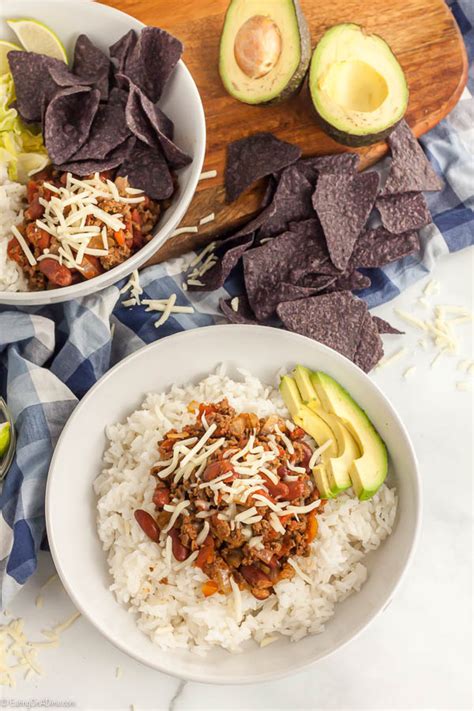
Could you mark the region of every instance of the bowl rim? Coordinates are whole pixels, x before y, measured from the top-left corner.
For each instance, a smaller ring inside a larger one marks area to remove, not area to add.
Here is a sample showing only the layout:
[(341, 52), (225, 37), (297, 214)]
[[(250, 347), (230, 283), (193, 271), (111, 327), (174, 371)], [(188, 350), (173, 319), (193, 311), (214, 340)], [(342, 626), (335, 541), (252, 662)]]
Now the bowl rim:
[[(229, 324), (216, 324), (175, 333), (153, 342), (135, 351), (119, 362), (99, 379), (80, 401), (65, 424), (55, 448), (48, 473), (45, 498), (45, 517), (50, 549), (57, 572), (67, 592), (75, 606), (108, 641), (132, 658), (153, 669), (182, 680), (200, 683), (224, 685), (241, 685), (260, 683), (286, 677), (300, 672), (335, 654), (357, 638), (391, 604), (403, 581), (412, 562), (420, 537), (422, 518), (422, 487), (417, 456), (408, 432), (402, 420), (388, 398), (376, 383), (372, 381), (366, 373), (344, 356), (318, 341), (273, 327)], [(399, 428), (412, 463), (416, 501), (412, 540), (402, 565), (397, 579), (390, 592), (377, 603), (371, 616), (366, 622), (360, 623), (353, 633), (333, 649), (322, 654), (316, 659), (310, 657), (285, 672), (263, 672), (256, 677), (248, 678), (244, 676), (227, 675), (216, 679), (211, 673), (198, 673), (188, 672), (184, 675), (164, 667), (158, 663), (154, 664), (138, 653), (130, 651), (124, 643), (110, 636), (108, 630), (85, 609), (69, 584), (61, 565), (60, 556), (53, 533), (53, 512), (50, 502), (55, 466), (62, 441), (78, 413), (88, 406), (89, 401), (106, 380), (113, 378), (120, 369), (135, 359), (140, 359), (144, 352), (160, 348), (161, 342), (172, 339), (181, 346), (197, 332), (208, 333), (217, 328), (223, 329), (222, 337), (231, 329), (234, 334), (237, 329), (254, 333), (256, 328), (261, 332), (270, 330), (286, 334), (294, 338), (296, 343), (309, 341), (351, 370), (357, 371), (368, 381), (376, 396), (388, 410)]]
[[(204, 162), (206, 150), (206, 124), (204, 108), (196, 82), (184, 61), (180, 59), (178, 64), (185, 80), (189, 82), (189, 88), (195, 104), (195, 118), (197, 125), (196, 133), (198, 138), (194, 147), (193, 161), (189, 167), (189, 177), (187, 183), (173, 208), (173, 218), (165, 216), (171, 211), (170, 207), (163, 215), (164, 221), (148, 243), (122, 263), (93, 279), (80, 282), (71, 286), (48, 290), (18, 292), (0, 291), (0, 305), (23, 306), (37, 306), (55, 303), (62, 303), (96, 293), (116, 283), (138, 269), (164, 245), (183, 218), (195, 194)], [(113, 7), (92, 2), (88, 5), (95, 8), (92, 12), (109, 16), (121, 16), (123, 20), (131, 21), (135, 29), (141, 29), (147, 26), (135, 17)], [(45, 0), (48, 4), (64, 6), (64, 0)], [(15, 0), (19, 5), (23, 4), (23, 0)], [(78, 3), (78, 12), (82, 6)]]

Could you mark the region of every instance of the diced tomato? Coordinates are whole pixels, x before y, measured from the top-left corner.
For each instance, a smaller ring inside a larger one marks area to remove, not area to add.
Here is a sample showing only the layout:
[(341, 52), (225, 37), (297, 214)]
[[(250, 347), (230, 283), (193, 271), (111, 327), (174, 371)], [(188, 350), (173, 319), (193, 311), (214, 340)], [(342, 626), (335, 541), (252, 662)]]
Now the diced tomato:
[(290, 433), (290, 439), (294, 441), (299, 440), (300, 440), (304, 437), (305, 433), (305, 431), (300, 427), (295, 427)]
[(288, 494), (288, 487), (286, 483), (282, 481), (280, 481), (277, 483), (272, 482), (268, 476), (262, 475), (265, 481), (266, 488), (267, 488), (269, 493), (275, 500), (279, 498), (286, 499)]
[(205, 565), (213, 561), (214, 555), (214, 541), (212, 536), (208, 535), (203, 545), (200, 550), (195, 562), (196, 567), (203, 569)]
[(50, 246), (51, 236), (44, 230), (40, 228), (33, 222), (27, 225), (26, 230), (26, 236), (29, 242), (40, 250), (42, 251)]
[(297, 481), (292, 481), (286, 482), (288, 489), (288, 493), (287, 497), (289, 501), (302, 497), (304, 493), (305, 486), (304, 481), (300, 480), (295, 480)]
[(21, 266), (26, 265), (26, 257), (17, 239), (14, 237), (9, 240), (7, 247), (7, 253), (9, 258), (14, 261)]

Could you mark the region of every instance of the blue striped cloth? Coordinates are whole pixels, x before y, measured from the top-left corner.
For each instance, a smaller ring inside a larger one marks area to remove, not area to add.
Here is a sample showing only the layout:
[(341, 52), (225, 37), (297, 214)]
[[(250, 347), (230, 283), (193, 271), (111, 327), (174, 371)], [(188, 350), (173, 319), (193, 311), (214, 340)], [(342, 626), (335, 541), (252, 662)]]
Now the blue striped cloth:
[[(172, 316), (158, 331), (154, 326), (158, 314), (146, 312), (143, 307), (126, 308), (121, 305), (120, 284), (90, 297), (63, 305), (16, 310), (10, 307), (0, 307), (0, 392), (7, 400), (16, 422), (18, 437), (17, 454), (0, 494), (0, 608), (7, 603), (35, 571), (38, 551), (45, 537), (44, 497), (47, 472), (53, 449), (63, 426), (79, 399), (112, 365), (131, 352), (157, 339), (185, 329), (208, 325), (223, 320), (218, 311), (219, 297), (240, 294), (242, 287), (239, 275), (229, 279), (225, 288), (211, 294), (182, 292), (182, 272), (190, 258), (181, 258), (146, 270), (140, 275), (145, 298), (164, 298), (173, 292), (178, 294), (177, 304), (194, 306), (195, 313)], [(422, 248), (420, 253), (378, 270), (371, 270), (372, 286), (361, 294), (371, 307), (392, 299), (409, 285), (426, 275), (441, 256), (474, 244), (474, 151), (473, 144), (474, 118), (472, 93), (474, 89), (474, 12), (471, 0), (460, 0), (450, 5), (464, 36), (470, 59), (469, 84), (459, 104), (441, 124), (422, 139), (423, 148), (446, 183), (443, 193), (426, 195), (435, 223), (422, 231)]]

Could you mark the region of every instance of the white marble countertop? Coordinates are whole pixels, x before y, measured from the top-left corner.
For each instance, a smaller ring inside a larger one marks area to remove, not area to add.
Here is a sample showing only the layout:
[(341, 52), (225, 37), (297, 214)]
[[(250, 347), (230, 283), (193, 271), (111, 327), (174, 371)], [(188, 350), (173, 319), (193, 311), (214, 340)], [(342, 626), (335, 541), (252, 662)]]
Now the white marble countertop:
[[(39, 658), (45, 675), (24, 681), (20, 675), (16, 689), (0, 689), (0, 707), (15, 708), (38, 705), (63, 708), (71, 701), (80, 709), (169, 709), (174, 711), (196, 709), (472, 709), (471, 611), (473, 426), (472, 417), (472, 390), (457, 391), (456, 383), (474, 378), (456, 369), (462, 357), (472, 359), (472, 323), (458, 326), (463, 342), (463, 356), (442, 356), (433, 368), (429, 368), (435, 352), (416, 348), (420, 334), (408, 326), (405, 338), (386, 337), (387, 355), (406, 345), (410, 352), (402, 359), (372, 376), (390, 398), (407, 425), (419, 457), (424, 492), (424, 516), (421, 540), (412, 566), (391, 606), (356, 640), (335, 655), (298, 675), (271, 683), (239, 687), (218, 687), (182, 682), (144, 667), (114, 648), (83, 618), (63, 634), (60, 648), (42, 650)], [(29, 637), (69, 616), (74, 609), (57, 579), (45, 589), (43, 608), (34, 606), (40, 587), (54, 571), (49, 554), (42, 553), (38, 572), (10, 606), (11, 614), (24, 617)], [(445, 257), (431, 276), (440, 281), (441, 293), (430, 297), (431, 303), (448, 303), (473, 307), (474, 249)], [(401, 323), (393, 314), (394, 305), (422, 315), (424, 306), (414, 304), (428, 278), (376, 312), (401, 327)], [(415, 364), (416, 374), (404, 380), (403, 371)]]

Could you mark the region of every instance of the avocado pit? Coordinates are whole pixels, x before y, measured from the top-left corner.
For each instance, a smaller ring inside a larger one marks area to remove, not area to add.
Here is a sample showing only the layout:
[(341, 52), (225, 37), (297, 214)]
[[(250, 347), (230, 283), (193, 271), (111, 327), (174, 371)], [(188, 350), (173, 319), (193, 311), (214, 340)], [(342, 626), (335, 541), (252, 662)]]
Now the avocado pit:
[(235, 38), (234, 48), (235, 60), (242, 71), (251, 79), (258, 79), (268, 74), (276, 65), (280, 57), (282, 49), (282, 38), (279, 28), (271, 18), (261, 15), (255, 15), (247, 20), (239, 29)]

